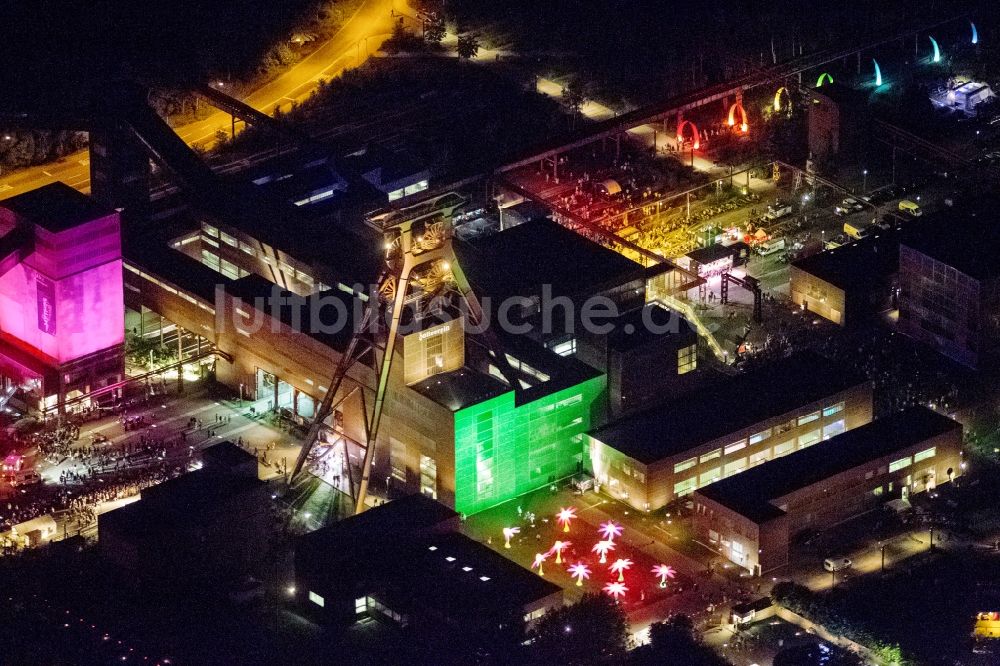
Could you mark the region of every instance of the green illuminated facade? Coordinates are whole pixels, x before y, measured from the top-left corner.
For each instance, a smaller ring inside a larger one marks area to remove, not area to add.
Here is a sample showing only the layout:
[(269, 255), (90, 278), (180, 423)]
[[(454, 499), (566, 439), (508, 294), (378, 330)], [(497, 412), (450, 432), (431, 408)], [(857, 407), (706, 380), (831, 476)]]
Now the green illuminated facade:
[(478, 512), (576, 472), (585, 454), (585, 434), (602, 408), (605, 377), (601, 375), (517, 407), (513, 391), (455, 412), (455, 510), (467, 514)]

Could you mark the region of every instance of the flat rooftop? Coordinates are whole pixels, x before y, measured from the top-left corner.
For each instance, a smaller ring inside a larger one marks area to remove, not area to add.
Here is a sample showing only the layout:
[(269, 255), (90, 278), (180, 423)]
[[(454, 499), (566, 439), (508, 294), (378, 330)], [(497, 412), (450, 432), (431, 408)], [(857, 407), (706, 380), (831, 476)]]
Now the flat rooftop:
[(892, 275), (898, 271), (900, 235), (898, 232), (878, 232), (869, 237), (792, 262), (794, 267), (846, 291), (859, 288), (870, 288), (885, 282)]
[(903, 240), (902, 244), (949, 266), (977, 280), (985, 280), (1000, 276), (1000, 263), (997, 259), (1000, 254), (1000, 230), (996, 226), (995, 215), (982, 206), (981, 211), (968, 214), (954, 213), (942, 213), (934, 217), (948, 233), (926, 233), (910, 235)]
[(762, 522), (785, 513), (772, 503), (795, 491), (805, 488), (838, 474), (905, 449), (952, 430), (961, 429), (961, 425), (949, 418), (922, 406), (916, 406), (843, 433), (823, 442), (769, 462), (742, 473), (706, 486), (696, 492), (723, 505), (756, 522)]
[(677, 454), (771, 418), (776, 417), (868, 381), (863, 375), (852, 373), (839, 364), (807, 350), (774, 362), (763, 368), (714, 383), (644, 411), (627, 416), (592, 433), (593, 438), (646, 465)]
[(58, 233), (90, 221), (111, 215), (115, 211), (104, 206), (92, 198), (61, 182), (56, 182), (0, 201), (0, 206), (13, 212), (18, 216), (51, 232)]
[(411, 532), (429, 530), (458, 517), (458, 513), (442, 504), (421, 494), (413, 494), (380, 505), (341, 521), (332, 524), (300, 537), (296, 546), (296, 551), (308, 551), (308, 554), (323, 559), (331, 549), (338, 553), (336, 557), (349, 557), (351, 553), (374, 547), (380, 547), (383, 542), (402, 537)]
[(409, 606), (419, 609), (434, 609), (434, 613), (452, 617), (471, 618), (483, 617), (505, 606), (518, 608), (562, 591), (561, 587), (522, 567), (486, 546), (460, 533), (446, 533), (421, 538), (385, 554), (379, 587), (391, 607)]
[(379, 506), (301, 537), (296, 546), (296, 567), (299, 572), (364, 585), (366, 592), (374, 592), (395, 609), (425, 609), (448, 616), (474, 618), (505, 604), (523, 605), (558, 592), (561, 588), (529, 571), (482, 544), (454, 531), (458, 513), (422, 495), (412, 495)]
[(495, 299), (513, 296), (539, 296), (543, 285), (551, 285), (552, 296), (589, 295), (626, 282), (644, 278), (645, 270), (641, 265), (550, 220), (535, 219), (498, 233), (465, 242), (455, 241), (455, 250), (473, 288), (481, 295), (488, 295)]
[(613, 327), (607, 337), (608, 347), (617, 351), (624, 352), (640, 347), (652, 341), (667, 337), (673, 337), (679, 346), (697, 344), (697, 332), (683, 316), (657, 303), (649, 303), (642, 307), (627, 312), (610, 322)]
[(507, 384), (493, 376), (468, 367), (463, 367), (456, 370), (432, 376), (408, 387), (453, 412), (458, 411), (466, 407), (498, 396), (511, 390)]
[(100, 518), (101, 522), (123, 533), (135, 535), (150, 534), (161, 530), (200, 524), (215, 511), (223, 501), (261, 491), (267, 485), (253, 476), (225, 474), (209, 467), (205, 467), (142, 490), (140, 500), (104, 514)]

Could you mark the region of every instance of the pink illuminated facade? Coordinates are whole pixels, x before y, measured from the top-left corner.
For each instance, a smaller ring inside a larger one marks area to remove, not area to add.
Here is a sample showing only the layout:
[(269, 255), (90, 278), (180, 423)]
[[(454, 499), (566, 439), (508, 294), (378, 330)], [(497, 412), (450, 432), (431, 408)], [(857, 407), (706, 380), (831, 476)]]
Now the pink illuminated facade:
[(116, 383), (123, 378), (124, 304), (119, 213), (102, 207), (85, 195), (59, 182), (0, 202), (0, 380), (5, 393), (21, 388), (22, 400), (28, 409), (40, 409), (48, 413), (88, 406), (88, 393)]

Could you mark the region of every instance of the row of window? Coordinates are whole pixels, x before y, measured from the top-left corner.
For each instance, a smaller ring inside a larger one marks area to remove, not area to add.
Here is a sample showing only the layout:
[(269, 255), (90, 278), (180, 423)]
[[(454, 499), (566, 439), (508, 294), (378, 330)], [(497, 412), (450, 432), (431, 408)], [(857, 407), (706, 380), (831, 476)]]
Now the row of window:
[[(729, 454), (734, 453), (744, 448), (748, 445), (753, 446), (769, 438), (773, 435), (786, 432), (797, 426), (804, 425), (817, 420), (822, 416), (829, 417), (841, 412), (845, 407), (844, 401), (835, 404), (789, 421), (773, 428), (768, 428), (760, 432), (752, 434), (749, 438), (683, 461), (674, 465), (674, 473), (679, 473), (691, 468), (700, 463), (704, 463)], [(823, 429), (823, 440), (844, 431), (842, 419), (830, 425), (840, 424), (839, 428), (832, 428), (828, 431), (829, 426)], [(819, 441), (818, 434), (816, 439), (809, 444)]]
[[(713, 482), (742, 472), (749, 468), (791, 453), (796, 449), (801, 450), (845, 431), (844, 419), (840, 419), (823, 427), (814, 429), (794, 439), (766, 448), (751, 455), (729, 460), (723, 465), (706, 470), (699, 474), (675, 483), (674, 488), (675, 497), (684, 495)], [(687, 465), (682, 469), (689, 469), (694, 466), (696, 458), (692, 458), (681, 464)], [(708, 455), (716, 454), (717, 450)]]
[(890, 473), (898, 471), (911, 465), (932, 457), (936, 456), (936, 447), (932, 447), (919, 452), (912, 456), (907, 456), (891, 462), (888, 469)]
[(395, 190), (388, 192), (388, 200), (393, 201), (428, 189), (430, 183), (426, 180), (422, 180), (414, 184)]

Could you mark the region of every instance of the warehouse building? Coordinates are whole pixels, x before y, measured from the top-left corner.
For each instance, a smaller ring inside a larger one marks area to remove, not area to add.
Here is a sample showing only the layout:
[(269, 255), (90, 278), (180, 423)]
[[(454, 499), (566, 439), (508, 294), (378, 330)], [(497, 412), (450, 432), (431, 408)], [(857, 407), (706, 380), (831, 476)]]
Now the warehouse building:
[(823, 530), (878, 507), (895, 498), (905, 498), (951, 481), (961, 474), (962, 425), (925, 407), (913, 407), (839, 435), (806, 450), (799, 451), (741, 475), (714, 483), (694, 492), (695, 513), (693, 523), (696, 538), (720, 552), (725, 558), (757, 575), (789, 563), (789, 540), (803, 530)]
[(296, 545), (294, 595), (307, 614), (322, 623), (345, 626), (370, 618), (411, 630), (416, 637), (457, 636), (510, 623), (530, 623), (552, 608), (562, 606), (562, 588), (527, 570), (480, 543), (458, 532), (459, 514), (424, 496), (412, 495), (382, 505), (301, 537)]
[(641, 510), (654, 510), (698, 488), (810, 446), (867, 423), (872, 420), (872, 389), (868, 380), (812, 352), (802, 352), (741, 376), (725, 378), (649, 409), (622, 418), (590, 433), (590, 464), (596, 479), (607, 493)]

